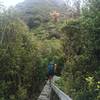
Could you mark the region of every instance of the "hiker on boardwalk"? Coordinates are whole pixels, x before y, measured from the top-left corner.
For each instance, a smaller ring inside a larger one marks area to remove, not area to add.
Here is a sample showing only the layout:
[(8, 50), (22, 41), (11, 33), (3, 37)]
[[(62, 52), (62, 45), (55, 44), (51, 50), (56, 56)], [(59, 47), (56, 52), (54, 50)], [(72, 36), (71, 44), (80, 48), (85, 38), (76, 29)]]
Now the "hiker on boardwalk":
[(54, 65), (55, 64), (52, 63), (48, 64), (48, 77), (49, 81), (51, 81), (54, 75)]

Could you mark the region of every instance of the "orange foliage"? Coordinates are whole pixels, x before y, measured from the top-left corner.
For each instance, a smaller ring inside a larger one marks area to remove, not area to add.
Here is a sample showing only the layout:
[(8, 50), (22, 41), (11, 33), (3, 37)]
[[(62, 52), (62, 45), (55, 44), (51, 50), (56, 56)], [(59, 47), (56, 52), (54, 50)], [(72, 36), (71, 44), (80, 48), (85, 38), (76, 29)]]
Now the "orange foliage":
[(50, 13), (50, 15), (54, 21), (55, 22), (57, 22), (59, 19), (60, 15), (61, 14), (56, 11), (52, 11), (54, 12)]

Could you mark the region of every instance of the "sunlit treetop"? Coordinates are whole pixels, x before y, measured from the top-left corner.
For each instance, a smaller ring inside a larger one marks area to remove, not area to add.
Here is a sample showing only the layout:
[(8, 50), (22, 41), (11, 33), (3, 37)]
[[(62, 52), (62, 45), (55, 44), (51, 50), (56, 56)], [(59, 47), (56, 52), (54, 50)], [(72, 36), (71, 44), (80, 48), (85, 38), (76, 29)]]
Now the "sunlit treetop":
[(55, 10), (51, 13), (50, 14), (50, 15), (54, 21), (55, 22), (57, 22), (59, 20), (60, 14), (60, 13)]

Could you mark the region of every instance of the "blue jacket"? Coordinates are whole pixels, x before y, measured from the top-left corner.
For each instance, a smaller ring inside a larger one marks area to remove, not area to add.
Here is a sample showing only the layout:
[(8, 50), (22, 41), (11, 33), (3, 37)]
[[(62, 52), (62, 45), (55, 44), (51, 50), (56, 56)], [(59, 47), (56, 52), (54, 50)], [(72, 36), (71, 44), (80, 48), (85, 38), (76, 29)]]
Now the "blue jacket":
[(50, 75), (54, 75), (54, 65), (52, 64), (48, 64), (48, 74)]

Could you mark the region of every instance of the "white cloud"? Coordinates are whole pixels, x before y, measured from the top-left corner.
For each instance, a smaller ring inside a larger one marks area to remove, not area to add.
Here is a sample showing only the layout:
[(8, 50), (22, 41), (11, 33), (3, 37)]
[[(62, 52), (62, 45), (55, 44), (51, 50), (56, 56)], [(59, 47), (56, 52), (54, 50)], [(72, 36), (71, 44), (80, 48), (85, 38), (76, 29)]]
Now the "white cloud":
[(5, 6), (9, 7), (10, 6), (14, 6), (18, 3), (23, 1), (25, 0), (0, 0), (0, 2), (2, 2)]

